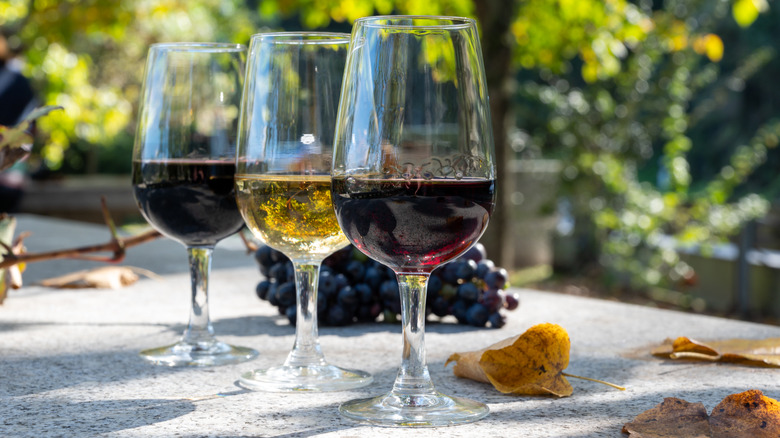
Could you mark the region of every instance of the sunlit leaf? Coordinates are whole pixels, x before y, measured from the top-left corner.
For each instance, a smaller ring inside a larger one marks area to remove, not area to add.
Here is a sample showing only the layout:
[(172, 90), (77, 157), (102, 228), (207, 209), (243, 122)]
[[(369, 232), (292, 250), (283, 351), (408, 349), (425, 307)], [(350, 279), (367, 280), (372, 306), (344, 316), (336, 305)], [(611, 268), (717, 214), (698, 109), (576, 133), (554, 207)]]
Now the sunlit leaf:
[[(3, 214), (0, 218), (0, 240), (5, 246), (9, 248), (11, 247), (16, 227), (16, 220), (14, 217)], [(7, 269), (0, 270), (0, 305), (7, 296), (8, 289), (11, 285), (11, 281), (9, 272)], [(7, 249), (0, 249), (3, 256), (7, 253)], [(0, 257), (1, 261), (4, 257)]]
[(26, 156), (30, 152), (30, 148), (33, 138), (28, 131), (31, 123), (54, 110), (62, 108), (55, 106), (46, 106), (34, 110), (20, 123), (13, 127), (7, 127), (0, 125), (0, 171), (7, 169)]
[(735, 0), (732, 6), (732, 15), (739, 26), (744, 27), (748, 27), (756, 20), (760, 13), (766, 11), (768, 8), (768, 3), (764, 0)]
[(722, 39), (718, 35), (712, 34), (706, 34), (708, 35), (699, 36), (694, 40), (693, 47), (697, 53), (704, 54), (713, 62), (718, 62), (723, 58), (724, 46)]

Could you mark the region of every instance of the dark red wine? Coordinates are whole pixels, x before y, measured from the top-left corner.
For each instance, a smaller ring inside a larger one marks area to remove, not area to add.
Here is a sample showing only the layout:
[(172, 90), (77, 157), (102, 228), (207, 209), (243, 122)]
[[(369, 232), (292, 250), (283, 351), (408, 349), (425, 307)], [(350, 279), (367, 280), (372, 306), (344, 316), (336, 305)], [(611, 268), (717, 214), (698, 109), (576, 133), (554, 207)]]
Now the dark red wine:
[(337, 177), (332, 180), (332, 196), (337, 217), (344, 233), (355, 246), (367, 255), (399, 273), (430, 272), (438, 266), (457, 257), (470, 248), (484, 232), (495, 203), (495, 181), (479, 179), (443, 180), (381, 180)]
[(135, 199), (145, 219), (160, 232), (187, 245), (214, 245), (220, 240), (237, 232), (244, 224), (237, 206), (234, 185), (235, 164), (231, 162), (217, 161), (200, 161), (168, 160), (166, 161), (134, 161), (133, 166), (133, 180)]

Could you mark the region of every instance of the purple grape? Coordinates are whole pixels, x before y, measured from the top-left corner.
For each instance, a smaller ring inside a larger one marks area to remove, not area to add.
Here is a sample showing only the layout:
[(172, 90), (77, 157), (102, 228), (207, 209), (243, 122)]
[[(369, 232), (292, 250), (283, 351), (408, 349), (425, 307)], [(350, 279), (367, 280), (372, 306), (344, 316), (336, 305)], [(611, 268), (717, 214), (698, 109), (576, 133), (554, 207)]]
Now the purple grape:
[(483, 279), (487, 273), (495, 269), (495, 264), (491, 259), (487, 259), (480, 261), (477, 265), (477, 269), (475, 274), (478, 278)]
[(268, 294), (267, 295), (267, 299), (269, 303), (273, 306), (277, 306), (279, 305), (278, 300), (276, 289), (278, 288), (277, 283), (273, 282), (272, 282), (269, 288)]
[(328, 305), (328, 301), (326, 296), (318, 293), (317, 300), (317, 310), (318, 316), (322, 315), (327, 309)]
[(255, 259), (261, 267), (268, 267), (274, 263), (272, 259), (271, 254), (273, 250), (269, 247), (265, 245), (260, 245), (254, 254)]
[(482, 295), (479, 302), (483, 304), (491, 313), (496, 312), (503, 307), (504, 303), (504, 298), (500, 290), (492, 288), (488, 288)]
[(334, 276), (335, 280), (337, 289), (340, 289), (344, 287), (349, 285), (349, 281), (347, 277), (343, 274), (339, 273)]
[(349, 279), (354, 283), (362, 281), (365, 273), (365, 269), (364, 264), (360, 261), (356, 260), (352, 260), (347, 264), (346, 269), (346, 274)]
[(479, 303), (474, 303), (467, 309), (466, 314), (466, 320), (468, 324), (477, 327), (484, 327), (488, 320), (490, 312), (488, 310), (485, 306)]
[(515, 293), (510, 293), (512, 294), (506, 294), (504, 298), (504, 306), (509, 310), (515, 310), (519, 305), (519, 298), (520, 300), (519, 294)]
[(291, 306), (286, 309), (285, 314), (288, 319), (289, 323), (294, 326), (296, 323), (297, 315), (297, 311), (295, 306)]
[(359, 299), (357, 291), (351, 286), (346, 286), (339, 290), (337, 298), (338, 303), (346, 310), (353, 309), (359, 304)]
[(364, 283), (360, 283), (353, 286), (356, 292), (360, 303), (365, 305), (370, 304), (374, 301), (374, 296), (373, 292), (371, 288), (368, 284)]
[(443, 284), (441, 278), (435, 275), (431, 275), (428, 280), (427, 289), (428, 294), (437, 294), (441, 291)]
[(477, 262), (470, 260), (465, 260), (459, 264), (455, 274), (457, 278), (462, 280), (469, 281), (473, 278), (476, 272), (477, 268)]
[(366, 269), (365, 274), (363, 279), (366, 284), (368, 284), (371, 289), (378, 289), (383, 281), (385, 280), (384, 272), (378, 268), (373, 266), (371, 266)]
[(508, 278), (508, 273), (506, 269), (502, 268), (498, 268), (487, 273), (484, 278), (485, 284), (490, 288), (503, 289), (506, 285)]
[(270, 280), (275, 281), (279, 283), (284, 283), (287, 279), (287, 270), (284, 262), (278, 262), (270, 267), (268, 274)]
[(450, 310), (451, 314), (455, 317), (460, 324), (468, 324), (466, 315), (469, 308), (469, 304), (462, 300), (457, 300), (452, 306)]
[(318, 283), (318, 294), (328, 296), (334, 294), (338, 290), (335, 276), (331, 272), (325, 271), (320, 273)]
[(467, 282), (462, 284), (458, 286), (457, 291), (457, 295), (459, 299), (469, 302), (478, 301), (480, 291), (476, 284), (471, 282)]
[(492, 328), (499, 328), (503, 327), (506, 323), (505, 317), (499, 313), (498, 312), (494, 312), (489, 315), (488, 320), (489, 323)]
[(294, 283), (290, 282), (286, 282), (279, 285), (276, 290), (276, 301), (278, 306), (286, 308), (292, 306), (296, 305), (296, 288)]
[(440, 273), (442, 280), (446, 283), (453, 284), (457, 284), (458, 277), (457, 276), (458, 265), (458, 261), (454, 261), (443, 266)]
[(270, 289), (271, 289), (272, 283), (267, 280), (263, 280), (258, 283), (256, 290), (256, 294), (261, 300), (266, 300)]
[(327, 324), (334, 326), (341, 326), (346, 325), (352, 322), (352, 313), (340, 305), (339, 304), (331, 305), (327, 311), (325, 320)]
[(286, 281), (289, 281), (294, 282), (295, 280), (295, 271), (293, 263), (289, 261), (285, 263), (286, 275)]
[(383, 281), (380, 287), (380, 296), (383, 301), (396, 301), (400, 300), (398, 282), (394, 279)]
[(430, 306), (432, 313), (439, 317), (443, 317), (449, 314), (449, 301), (442, 297), (438, 296), (432, 301)]
[(465, 253), (460, 257), (463, 259), (471, 260), (478, 263), (479, 262), (486, 258), (486, 250), (483, 244), (477, 243)]

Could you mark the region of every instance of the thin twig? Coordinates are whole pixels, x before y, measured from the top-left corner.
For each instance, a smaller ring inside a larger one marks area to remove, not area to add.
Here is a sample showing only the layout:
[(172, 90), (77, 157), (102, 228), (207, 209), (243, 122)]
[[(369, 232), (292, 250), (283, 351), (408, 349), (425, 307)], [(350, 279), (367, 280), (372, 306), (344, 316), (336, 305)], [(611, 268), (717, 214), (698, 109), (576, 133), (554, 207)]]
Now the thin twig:
[(238, 234), (240, 238), (243, 242), (247, 250), (247, 254), (249, 254), (255, 252), (259, 247), (256, 243), (249, 239), (248, 239), (244, 233), (243, 229), (238, 232)]
[[(76, 259), (109, 262), (118, 262), (124, 259), (124, 249), (132, 247), (161, 237), (161, 234), (155, 230), (148, 230), (148, 231), (132, 236), (125, 238), (113, 239), (109, 242), (102, 244), (66, 249), (35, 253), (14, 254), (10, 253), (3, 255), (4, 259), (0, 263), (0, 269), (7, 268), (19, 263), (29, 263), (49, 260), (69, 258)], [(104, 252), (111, 251), (114, 253), (112, 257), (95, 257), (86, 255), (95, 252)], [(4, 243), (4, 247), (8, 248)]]
[[(126, 249), (161, 237), (161, 233), (155, 230), (150, 230), (124, 238), (118, 236), (117, 229), (108, 210), (105, 198), (102, 196), (101, 200), (104, 219), (111, 233), (111, 239), (108, 243), (36, 253), (19, 253), (22, 246), (21, 242), (30, 233), (21, 233), (14, 245), (15, 250), (1, 241), (0, 244), (6, 251), (0, 264), (0, 270), (21, 263), (30, 263), (48, 260), (69, 258), (74, 259), (107, 262), (119, 262), (124, 259)], [(101, 257), (87, 255), (94, 252), (105, 252), (110, 250), (113, 254), (109, 257)]]

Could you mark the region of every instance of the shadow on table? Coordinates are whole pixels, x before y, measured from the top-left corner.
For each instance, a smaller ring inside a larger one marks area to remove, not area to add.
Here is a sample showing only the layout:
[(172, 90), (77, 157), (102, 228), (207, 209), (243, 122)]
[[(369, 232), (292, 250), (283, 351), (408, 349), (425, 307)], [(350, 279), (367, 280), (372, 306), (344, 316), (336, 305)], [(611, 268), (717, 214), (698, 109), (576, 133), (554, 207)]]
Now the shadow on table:
[(103, 351), (99, 352), (76, 354), (55, 354), (47, 356), (12, 358), (3, 358), (0, 362), (2, 370), (0, 390), (0, 396), (22, 397), (75, 386), (86, 383), (95, 384), (115, 384), (120, 382), (152, 378), (166, 374), (180, 372), (183, 368), (153, 366), (143, 361), (138, 355), (138, 351)]
[[(622, 425), (631, 421), (639, 414), (661, 403), (665, 397), (677, 397), (692, 402), (703, 402), (709, 414), (720, 399), (730, 394), (741, 392), (746, 389), (735, 385), (708, 388), (682, 389), (673, 393), (654, 392), (638, 394), (618, 391), (610, 397), (599, 397), (599, 392), (616, 391), (611, 389), (582, 388), (575, 383), (575, 392), (571, 397), (519, 396), (498, 394), (494, 389), (475, 388), (476, 382), (457, 384), (445, 389), (441, 378), (434, 379), (438, 389), (447, 394), (468, 397), (488, 403), (491, 407), (491, 415), (473, 425), (493, 437), (496, 430), (506, 431), (507, 436), (525, 436), (523, 431), (536, 430), (548, 430), (548, 435), (563, 438), (573, 438), (603, 436), (621, 436)], [(335, 433), (341, 436), (364, 436), (370, 434), (363, 428), (367, 426), (334, 415), (334, 406), (322, 406), (286, 410), (284, 418), (279, 418), (280, 423), (286, 421), (286, 432), (267, 436), (275, 438), (287, 438)], [(454, 436), (482, 436), (467, 425), (463, 428), (447, 429)], [(356, 398), (379, 395), (390, 389), (373, 386), (363, 390)], [(419, 430), (421, 436), (426, 436), (425, 431), (442, 431), (438, 428)], [(322, 418), (334, 418), (329, 425)]]
[[(287, 318), (281, 315), (276, 316), (254, 315), (220, 319), (212, 322), (217, 335), (222, 334), (236, 336), (255, 336), (259, 335), (278, 336), (289, 336), (295, 334), (295, 326), (290, 324)], [(320, 335), (357, 336), (374, 333), (401, 333), (401, 323), (394, 323), (376, 322), (372, 323), (355, 323), (350, 325), (337, 327), (319, 324), (318, 331)], [(481, 331), (489, 331), (494, 329), (482, 327), (475, 327), (456, 323), (454, 319), (450, 321), (444, 321), (430, 320), (426, 322), (426, 333), (451, 334)], [(171, 328), (184, 330), (185, 325), (176, 325)]]
[[(77, 402), (66, 400), (26, 400), (22, 409), (20, 405), (4, 418), (4, 425), (13, 435), (25, 436), (47, 435), (54, 432), (59, 436), (92, 436), (125, 430), (166, 421), (189, 414), (195, 410), (194, 402), (187, 400), (137, 399), (88, 401)], [(46, 425), (47, 430), (41, 430), (42, 424)]]

